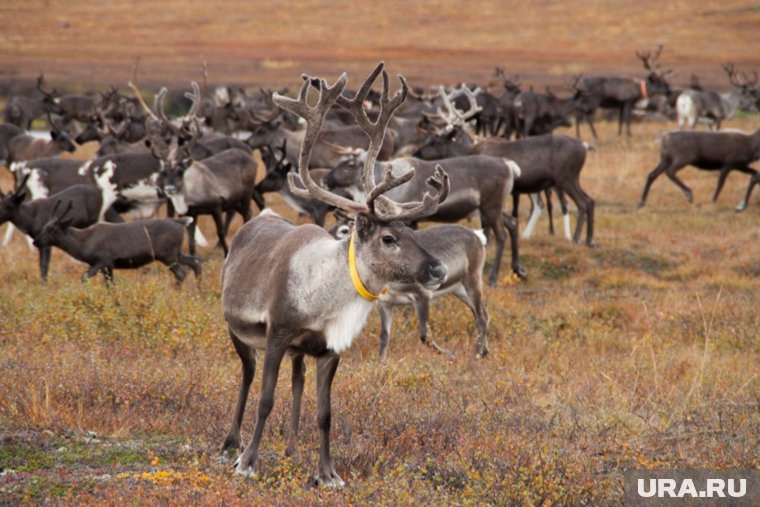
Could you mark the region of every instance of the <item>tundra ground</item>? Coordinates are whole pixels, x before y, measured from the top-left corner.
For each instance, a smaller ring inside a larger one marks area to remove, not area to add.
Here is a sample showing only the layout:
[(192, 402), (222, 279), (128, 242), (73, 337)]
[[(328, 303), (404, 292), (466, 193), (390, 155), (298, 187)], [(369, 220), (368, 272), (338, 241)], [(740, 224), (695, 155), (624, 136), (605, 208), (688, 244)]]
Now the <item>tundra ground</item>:
[[(747, 185), (747, 176), (732, 173), (717, 203), (709, 202), (718, 176), (687, 168), (679, 174), (694, 189), (695, 204), (688, 204), (680, 190), (664, 177), (655, 182), (646, 208), (636, 209), (646, 175), (659, 160), (656, 138), (674, 124), (634, 124), (634, 139), (617, 138), (615, 125), (602, 123), (596, 153), (590, 154), (580, 181), (596, 202), (596, 248), (590, 249), (550, 235), (542, 218), (533, 237), (520, 245), (529, 280), (520, 283), (504, 273), (497, 288), (486, 290), (491, 356), (474, 359), (475, 329), (469, 310), (450, 296), (434, 303), (431, 314), (433, 336), (457, 355), (452, 361), (419, 344), (413, 311), (397, 311), (387, 362), (378, 362), (378, 319), (374, 314), (341, 362), (333, 388), (333, 452), (336, 469), (348, 483), (343, 491), (324, 491), (305, 487), (318, 459), (314, 363), (307, 360), (300, 458), (284, 458), (290, 399), (290, 363), (283, 363), (274, 409), (262, 440), (262, 474), (250, 481), (234, 476), (231, 464), (215, 461), (231, 417), (240, 375), (239, 361), (226, 334), (220, 303), (219, 275), (221, 251), (204, 250), (204, 275), (198, 284), (189, 276), (181, 290), (173, 289), (173, 277), (159, 265), (132, 272), (116, 272), (116, 286), (108, 291), (99, 278), (80, 284), (85, 267), (54, 251), (48, 287), (40, 285), (35, 255), (19, 235), (0, 254), (0, 502), (96, 504), (382, 504), (603, 505), (621, 503), (625, 468), (755, 468), (760, 466), (759, 364), (760, 294), (760, 195), (743, 214), (733, 212)], [(243, 430), (246, 442), (252, 430), (260, 376), (258, 371)], [(755, 129), (759, 119), (752, 117), (730, 121), (729, 127)], [(275, 210), (297, 221), (296, 217), (277, 197), (269, 197)], [(207, 237), (214, 237), (211, 222), (200, 222)], [(0, 183), (6, 191), (11, 183), (5, 170)]]

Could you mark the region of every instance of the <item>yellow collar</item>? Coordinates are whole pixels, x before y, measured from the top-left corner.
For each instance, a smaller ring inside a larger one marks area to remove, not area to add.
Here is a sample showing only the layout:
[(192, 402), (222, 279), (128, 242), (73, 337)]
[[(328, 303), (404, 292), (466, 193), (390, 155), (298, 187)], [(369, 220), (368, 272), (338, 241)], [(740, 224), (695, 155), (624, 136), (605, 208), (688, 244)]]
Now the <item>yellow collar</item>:
[(375, 295), (368, 291), (362, 283), (359, 275), (356, 260), (355, 241), (356, 232), (354, 228), (350, 239), (348, 257), (350, 275), (354, 287), (358, 294), (368, 301), (373, 302), (386, 293), (387, 293), (387, 288), (383, 289), (380, 295)]

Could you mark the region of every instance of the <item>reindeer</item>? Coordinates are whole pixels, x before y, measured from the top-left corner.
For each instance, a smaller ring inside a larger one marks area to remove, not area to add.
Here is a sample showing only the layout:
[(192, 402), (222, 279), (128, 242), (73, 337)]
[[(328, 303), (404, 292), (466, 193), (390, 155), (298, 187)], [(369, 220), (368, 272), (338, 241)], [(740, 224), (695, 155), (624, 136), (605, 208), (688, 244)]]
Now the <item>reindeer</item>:
[[(293, 167), (286, 157), (286, 141), (282, 146), (277, 148), (281, 155), (278, 155), (267, 146), (263, 147), (261, 151), (262, 159), (267, 169), (266, 175), (256, 186), (256, 192), (262, 195), (269, 192), (276, 192), (280, 194), (286, 203), (300, 214), (309, 214), (316, 225), (324, 226), (327, 213), (334, 208), (319, 199), (298, 197), (291, 192), (288, 183), (288, 177)], [(330, 172), (326, 169), (311, 169), (310, 172), (314, 180), (321, 183), (322, 178)]]
[(743, 72), (739, 75), (733, 63), (727, 63), (722, 66), (734, 88), (730, 93), (719, 94), (691, 88), (684, 91), (678, 96), (676, 103), (678, 118), (679, 129), (683, 130), (686, 125), (692, 131), (698, 120), (703, 119), (712, 127), (719, 130), (723, 121), (732, 117), (741, 105), (742, 101), (751, 100), (750, 90), (758, 81), (757, 73), (753, 72), (752, 80)]
[[(428, 329), (427, 325), (430, 301), (435, 298), (451, 293), (461, 300), (473, 312), (479, 337), (476, 347), (476, 357), (481, 358), (489, 353), (487, 338), (488, 315), (483, 301), (482, 288), (482, 274), (485, 258), (485, 237), (482, 233), (456, 224), (446, 224), (429, 227), (415, 232), (415, 236), (420, 245), (444, 263), (448, 269), (447, 279), (435, 292), (419, 284), (390, 284), (386, 295), (380, 298), (377, 303), (381, 322), (379, 355), (381, 359), (386, 359), (391, 329), (393, 307), (400, 305), (413, 304), (417, 313), (420, 337), (421, 341), (438, 352), (453, 356), (451, 352), (444, 349), (428, 337)], [(338, 220), (328, 231), (339, 240), (350, 236), (353, 222), (350, 218), (338, 215)]]
[(24, 161), (57, 156), (64, 152), (72, 152), (76, 151), (76, 147), (72, 141), (67, 131), (51, 119), (51, 139), (48, 140), (39, 138), (30, 134), (22, 134), (11, 138), (7, 146), (7, 156), (6, 160), (8, 164), (18, 161)]
[(560, 126), (570, 127), (572, 124), (568, 118), (575, 113), (575, 100), (571, 98), (559, 99), (547, 86), (545, 94), (536, 93), (531, 90), (522, 92), (515, 98), (514, 105), (519, 119), (522, 124), (522, 137), (527, 137), (533, 135), (551, 134), (554, 129)]
[[(479, 212), (482, 227), (494, 230), (496, 241), (496, 257), (489, 276), (489, 285), (494, 286), (497, 282), (508, 231), (511, 241), (511, 266), (514, 273), (521, 278), (526, 278), (526, 274), (519, 262), (519, 246), (516, 222), (502, 213), (504, 203), (521, 171), (520, 166), (509, 158), (478, 155), (446, 159), (432, 162), (415, 158), (401, 158), (385, 163), (376, 163), (374, 176), (378, 178), (388, 169), (395, 174), (413, 167), (416, 175), (413, 180), (390, 191), (389, 196), (399, 202), (411, 200), (424, 189), (424, 178), (432, 176), (439, 164), (447, 173), (451, 182), (451, 196), (438, 209), (436, 213), (428, 215), (425, 220), (443, 222), (455, 222), (468, 217), (475, 212)], [(342, 188), (352, 194), (356, 200), (365, 196), (366, 183), (361, 179), (361, 172), (358, 168), (367, 153), (360, 149), (356, 153), (330, 172), (323, 180), (328, 189)]]
[[(569, 220), (563, 194), (568, 194), (578, 209), (578, 220), (573, 238), (574, 243), (580, 242), (583, 227), (587, 220), (586, 244), (594, 247), (593, 231), (595, 201), (580, 187), (580, 173), (585, 163), (587, 150), (592, 148), (588, 145), (570, 137), (557, 135), (545, 135), (510, 141), (499, 139), (487, 139), (476, 145), (469, 145), (457, 140), (452, 136), (430, 136), (425, 144), (413, 155), (428, 160), (457, 160), (449, 157), (460, 157), (468, 155), (488, 155), (494, 157), (504, 157), (515, 161), (521, 170), (521, 176), (515, 180), (512, 191), (513, 199), (513, 215), (515, 219), (518, 215), (519, 195), (524, 193), (532, 194), (554, 188), (560, 193), (566, 232), (569, 230)], [(537, 205), (525, 231), (531, 230), (541, 211)], [(490, 228), (486, 222), (484, 229)]]
[(668, 95), (670, 88), (667, 78), (672, 70), (663, 70), (659, 61), (664, 44), (658, 44), (654, 52), (636, 52), (636, 56), (641, 60), (648, 73), (645, 79), (637, 80), (626, 78), (604, 76), (600, 77), (582, 77), (577, 85), (574, 97), (579, 106), (576, 117), (576, 133), (579, 138), (579, 126), (581, 119), (585, 118), (592, 132), (593, 138), (598, 138), (593, 124), (593, 116), (597, 108), (615, 109), (619, 111), (619, 125), (618, 134), (622, 135), (624, 124), (627, 136), (631, 136), (630, 125), (634, 106), (638, 101), (658, 95)]
[(4, 164), (8, 163), (9, 152), (8, 147), (12, 139), (18, 136), (25, 134), (25, 131), (18, 127), (12, 124), (0, 124), (0, 163)]
[(712, 201), (716, 201), (728, 175), (734, 169), (754, 177), (759, 173), (748, 164), (760, 158), (760, 129), (749, 135), (736, 132), (707, 132), (685, 131), (670, 132), (661, 138), (661, 156), (659, 164), (648, 175), (638, 208), (644, 207), (652, 183), (663, 173), (683, 191), (689, 203), (693, 202), (692, 190), (675, 174), (689, 164), (703, 170), (720, 170), (716, 189)]
[(181, 285), (187, 274), (181, 266), (189, 266), (194, 272), (197, 279), (201, 274), (201, 263), (196, 257), (182, 253), (181, 248), (184, 237), (184, 230), (191, 218), (140, 220), (128, 223), (98, 223), (85, 228), (75, 228), (73, 219), (67, 217), (71, 207), (71, 202), (61, 216), (55, 216), (47, 222), (35, 239), (35, 246), (42, 248), (58, 247), (77, 260), (87, 263), (90, 267), (82, 277), (83, 282), (101, 272), (109, 286), (113, 283), (113, 269), (135, 269), (157, 261), (161, 262), (169, 268), (176, 278), (177, 286)]
[[(349, 240), (336, 241), (322, 228), (312, 225), (296, 226), (268, 210), (245, 224), (234, 237), (222, 271), (222, 304), (230, 336), (242, 362), (242, 382), (231, 427), (222, 447), (222, 454), (240, 447), (240, 427), (256, 364), (256, 349), (265, 349), (262, 388), (253, 438), (236, 462), (236, 474), (254, 477), (259, 471), (259, 446), (266, 421), (272, 409), (279, 368), (285, 354), (291, 355), (293, 366), (293, 401), (286, 454), (296, 454), (301, 400), (304, 383), (304, 355), (315, 356), (317, 363), (317, 418), (321, 442), (318, 469), (314, 482), (325, 487), (342, 487), (345, 483), (335, 471), (330, 456), (331, 388), (340, 357), (361, 329), (376, 298), (389, 283), (420, 283), (433, 289), (445, 282), (447, 270), (443, 264), (420, 246), (411, 230), (402, 224), (434, 212), (448, 194), (448, 178), (440, 168), (428, 182), (433, 189), (419, 202), (396, 203), (383, 194), (414, 177), (414, 169), (397, 176), (387, 171), (380, 182), (375, 185), (374, 166), (390, 118), (406, 97), (408, 87), (405, 79), (399, 75), (402, 88), (393, 98), (389, 97), (387, 73), (383, 72), (383, 90), (377, 122), (371, 122), (362, 106), (372, 84), (383, 69), (381, 62), (351, 100), (341, 95), (348, 80), (344, 74), (331, 86), (321, 79), (318, 103), (313, 106), (308, 104), (309, 82), (305, 82), (296, 100), (274, 94), (275, 103), (307, 120), (298, 166), (298, 173), (305, 189), (298, 189), (294, 175), (290, 178), (291, 190), (298, 195), (317, 198), (349, 213), (357, 213), (355, 231)], [(364, 204), (340, 197), (317, 185), (309, 175), (309, 159), (328, 111), (336, 102), (351, 112), (370, 139), (364, 172), (367, 194)]]
[(34, 120), (48, 114), (61, 114), (62, 110), (58, 102), (60, 94), (57, 90), (48, 91), (44, 89), (44, 76), (40, 75), (37, 79), (37, 90), (43, 95), (35, 99), (24, 96), (15, 96), (10, 98), (5, 105), (4, 116), (5, 123), (14, 125), (24, 130), (29, 130)]
[(257, 164), (248, 153), (235, 148), (227, 150), (201, 161), (196, 161), (188, 156), (186, 151), (178, 147), (175, 142), (168, 150), (152, 152), (165, 164), (162, 173), (162, 189), (178, 214), (192, 217), (193, 221), (188, 225), (190, 234), (189, 253), (195, 256), (195, 228), (198, 215), (211, 214), (215, 222), (219, 243), (227, 256), (228, 248), (225, 237), (227, 230), (222, 218), (222, 212), (237, 211), (242, 215), (245, 223), (251, 218), (250, 204), (255, 188)]
[[(47, 198), (42, 198), (26, 202), (27, 195), (26, 184), (29, 175), (27, 175), (15, 191), (6, 195), (0, 191), (0, 224), (9, 221), (25, 234), (33, 238), (41, 233), (45, 225), (55, 213), (61, 203), (69, 203), (70, 223), (80, 227), (86, 227), (95, 223), (100, 219), (110, 203), (104, 200), (104, 196), (101, 189), (93, 185), (77, 185), (70, 187)], [(49, 246), (36, 244), (39, 255), (39, 266), (42, 283), (46, 283), (51, 256), (51, 250)]]
[[(294, 166), (299, 159), (298, 148), (302, 143), (304, 131), (291, 131), (283, 128), (279, 121), (275, 121), (276, 114), (267, 118), (255, 117), (255, 123), (248, 122), (252, 133), (247, 142), (251, 149), (259, 149), (266, 145), (271, 147), (281, 146), (285, 141), (288, 147), (287, 158)], [(321, 132), (320, 137), (314, 151), (314, 155), (311, 161), (313, 168), (334, 168), (340, 161), (342, 155), (335, 150), (335, 146), (343, 146), (367, 148), (366, 136), (358, 126), (349, 126)], [(395, 150), (395, 135), (389, 130), (389, 135), (384, 138), (378, 159), (385, 160), (391, 159)]]

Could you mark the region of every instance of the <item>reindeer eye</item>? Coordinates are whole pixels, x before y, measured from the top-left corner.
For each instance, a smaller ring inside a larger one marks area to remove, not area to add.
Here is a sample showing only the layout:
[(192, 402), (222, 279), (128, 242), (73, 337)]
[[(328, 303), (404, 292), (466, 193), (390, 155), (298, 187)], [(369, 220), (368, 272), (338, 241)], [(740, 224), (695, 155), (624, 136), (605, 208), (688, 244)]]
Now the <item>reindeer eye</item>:
[(384, 235), (382, 238), (382, 240), (383, 244), (387, 245), (391, 245), (396, 243), (396, 241), (394, 237), (390, 235)]

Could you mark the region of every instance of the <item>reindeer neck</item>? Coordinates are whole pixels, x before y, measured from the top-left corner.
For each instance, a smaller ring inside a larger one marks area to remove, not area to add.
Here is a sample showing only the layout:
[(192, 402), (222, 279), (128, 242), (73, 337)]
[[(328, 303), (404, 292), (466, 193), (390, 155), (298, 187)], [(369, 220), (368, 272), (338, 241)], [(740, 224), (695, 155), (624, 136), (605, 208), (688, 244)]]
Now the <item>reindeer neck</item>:
[(41, 226), (44, 224), (39, 224), (38, 227), (35, 227), (36, 218), (39, 211), (39, 205), (34, 201), (29, 202), (24, 202), (12, 212), (10, 220), (14, 225), (26, 235), (33, 236), (40, 232)]
[(86, 261), (84, 247), (88, 235), (87, 231), (83, 229), (69, 228), (65, 232), (54, 245), (65, 251), (69, 255), (81, 261)]

